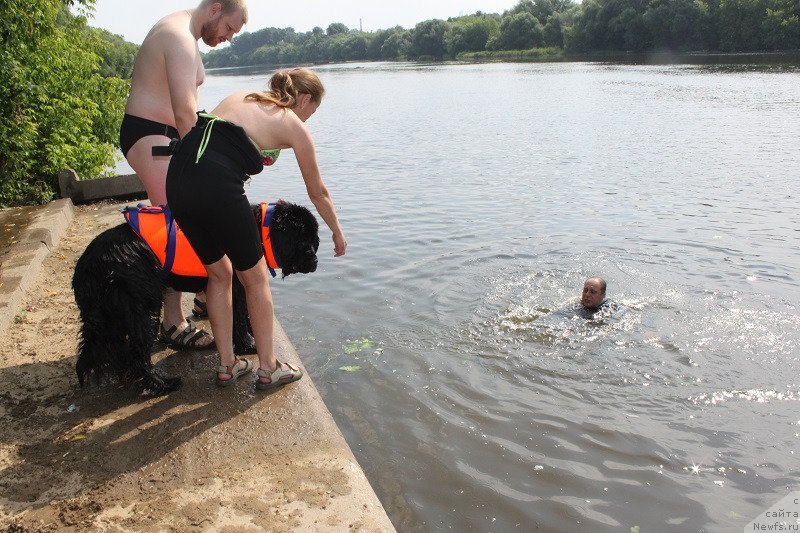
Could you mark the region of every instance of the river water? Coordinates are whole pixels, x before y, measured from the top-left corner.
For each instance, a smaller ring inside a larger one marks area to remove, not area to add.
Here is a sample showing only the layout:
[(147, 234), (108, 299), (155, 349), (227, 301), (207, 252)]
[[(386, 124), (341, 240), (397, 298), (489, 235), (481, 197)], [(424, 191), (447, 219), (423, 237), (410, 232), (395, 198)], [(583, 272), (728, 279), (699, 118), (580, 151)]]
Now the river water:
[[(322, 225), (319, 271), (272, 282), (278, 316), (391, 518), (399, 531), (630, 531), (736, 531), (800, 485), (800, 221), (797, 188), (800, 176), (800, 70), (791, 68), (641, 66), (582, 63), (552, 64), (427, 65), (390, 63), (328, 66), (317, 69), (328, 91), (322, 107), (308, 123), (316, 139), (320, 165), (349, 241), (347, 256), (334, 259), (329, 231)], [(290, 150), (276, 164), (252, 179), (248, 192), (253, 201), (282, 198), (311, 206)], [(564, 311), (576, 302), (584, 278), (600, 274), (623, 311), (610, 319), (589, 321)], [(201, 92), (201, 104), (210, 110), (226, 93), (265, 85), (266, 74), (210, 74)]]

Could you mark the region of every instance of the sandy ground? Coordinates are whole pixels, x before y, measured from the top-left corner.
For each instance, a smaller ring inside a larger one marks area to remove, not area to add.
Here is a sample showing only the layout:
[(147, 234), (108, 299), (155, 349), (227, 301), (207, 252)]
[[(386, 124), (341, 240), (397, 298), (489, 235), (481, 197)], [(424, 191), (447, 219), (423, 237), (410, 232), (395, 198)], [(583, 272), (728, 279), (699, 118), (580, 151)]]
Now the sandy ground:
[[(267, 394), (256, 392), (251, 379), (244, 379), (228, 390), (213, 387), (213, 351), (177, 352), (164, 348), (153, 356), (169, 372), (184, 377), (183, 389), (165, 397), (141, 398), (113, 383), (79, 389), (74, 368), (79, 323), (70, 283), (75, 261), (91, 238), (122, 219), (115, 204), (76, 207), (75, 216), (59, 247), (48, 255), (39, 276), (0, 344), (0, 527), (9, 531), (74, 531), (97, 530), (124, 531), (393, 531), (392, 526), (309, 378)], [(275, 344), (280, 358), (300, 363), (283, 331), (278, 327)], [(188, 295), (184, 308), (191, 309)]]

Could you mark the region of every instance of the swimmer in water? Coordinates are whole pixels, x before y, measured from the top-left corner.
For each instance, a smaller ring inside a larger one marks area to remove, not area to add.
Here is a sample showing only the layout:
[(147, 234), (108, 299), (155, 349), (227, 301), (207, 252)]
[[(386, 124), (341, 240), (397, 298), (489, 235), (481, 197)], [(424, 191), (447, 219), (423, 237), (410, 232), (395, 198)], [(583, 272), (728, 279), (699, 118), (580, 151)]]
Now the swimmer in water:
[(590, 277), (584, 282), (581, 300), (581, 303), (584, 308), (589, 311), (596, 311), (607, 302), (606, 296), (606, 289), (607, 285), (605, 280), (600, 277)]
[(595, 315), (599, 313), (604, 316), (612, 316), (620, 307), (614, 302), (606, 298), (606, 291), (607, 283), (602, 277), (590, 277), (584, 282), (581, 300), (581, 314), (591, 315), (586, 318), (600, 318)]

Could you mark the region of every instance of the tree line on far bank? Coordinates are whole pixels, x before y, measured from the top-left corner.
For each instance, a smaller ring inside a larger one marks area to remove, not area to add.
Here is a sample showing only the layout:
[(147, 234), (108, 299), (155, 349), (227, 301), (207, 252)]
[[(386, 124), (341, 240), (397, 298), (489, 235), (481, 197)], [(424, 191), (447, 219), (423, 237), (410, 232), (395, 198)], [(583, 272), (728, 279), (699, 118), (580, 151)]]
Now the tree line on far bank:
[(796, 0), (584, 0), (581, 5), (568, 0), (520, 0), (514, 7), (501, 15), (478, 12), (472, 15), (444, 20), (433, 19), (421, 22), (411, 29), (397, 27), (369, 32), (351, 30), (343, 23), (332, 23), (325, 31), (319, 26), (308, 32), (297, 32), (292, 28), (266, 28), (237, 36), (228, 48), (211, 51), (203, 57), (207, 68), (258, 65), (406, 59), (462, 59), (506, 57), (505, 51), (531, 50), (531, 56), (609, 52), (691, 51), (742, 52), (789, 50), (800, 49), (800, 2)]

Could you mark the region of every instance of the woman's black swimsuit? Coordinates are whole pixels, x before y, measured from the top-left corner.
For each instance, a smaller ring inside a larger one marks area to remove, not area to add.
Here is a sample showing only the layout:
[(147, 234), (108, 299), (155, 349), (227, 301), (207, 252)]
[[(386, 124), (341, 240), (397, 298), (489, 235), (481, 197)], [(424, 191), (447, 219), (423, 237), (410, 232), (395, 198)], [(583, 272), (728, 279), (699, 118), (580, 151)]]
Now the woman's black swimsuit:
[(200, 114), (198, 122), (180, 142), (171, 158), (166, 180), (167, 201), (176, 220), (203, 264), (210, 265), (227, 255), (236, 271), (252, 269), (263, 256), (261, 237), (251, 206), (244, 192), (244, 183), (251, 175), (263, 171), (263, 158), (258, 149), (240, 126), (206, 114)]
[(169, 139), (179, 138), (178, 130), (175, 127), (125, 113), (120, 128), (120, 146), (123, 156), (127, 157), (128, 152), (138, 140), (146, 136), (155, 135), (161, 135), (171, 138)]

